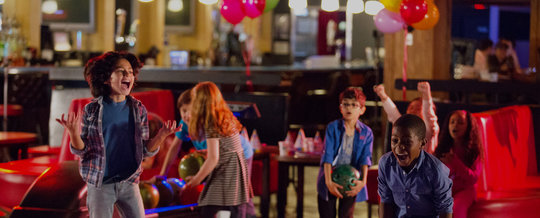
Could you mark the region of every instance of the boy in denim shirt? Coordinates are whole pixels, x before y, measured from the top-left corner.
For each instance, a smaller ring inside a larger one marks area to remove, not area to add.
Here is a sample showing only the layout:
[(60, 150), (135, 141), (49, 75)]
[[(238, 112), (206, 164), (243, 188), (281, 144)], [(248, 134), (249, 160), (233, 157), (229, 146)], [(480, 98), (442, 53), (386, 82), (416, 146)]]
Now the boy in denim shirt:
[[(337, 214), (340, 217), (353, 217), (355, 202), (359, 202), (367, 200), (367, 192), (365, 186), (367, 179), (368, 166), (371, 165), (371, 160), (373, 140), (373, 134), (370, 128), (358, 119), (366, 111), (365, 102), (366, 98), (360, 89), (351, 87), (347, 89), (340, 94), (340, 111), (343, 117), (328, 124), (326, 129), (325, 144), (325, 148), (321, 160), (320, 168), (317, 185), (318, 195), (318, 208), (320, 217), (327, 218), (335, 218)], [(355, 185), (350, 187), (352, 189), (346, 192), (344, 197), (339, 190), (344, 188), (331, 180), (332, 167), (340, 165), (349, 165), (361, 172), (362, 179), (354, 181)], [(339, 197), (339, 207), (336, 211), (336, 204)]]
[[(154, 138), (149, 140), (149, 131), (147, 113), (146, 109), (140, 101), (129, 95), (142, 65), (133, 54), (114, 52), (107, 53), (92, 59), (87, 64), (85, 70), (85, 78), (89, 84), (92, 94), (95, 98), (85, 106), (83, 113), (69, 114), (67, 120), (62, 117), (56, 120), (67, 129), (71, 139), (70, 151), (80, 157), (79, 169), (83, 180), (87, 183), (87, 204), (90, 217), (95, 218), (113, 217), (114, 205), (116, 205), (123, 217), (144, 217), (144, 209), (138, 185), (142, 158), (158, 153), (159, 145), (167, 136), (175, 132), (176, 122), (167, 121)], [(82, 130), (78, 127), (81, 121)]]
[(388, 217), (452, 217), (452, 212), (453, 200), (451, 192), (452, 182), (449, 176), (449, 170), (440, 160), (422, 149), (427, 143), (426, 137), (426, 128), (422, 119), (415, 115), (405, 114), (400, 117), (393, 125), (391, 141), (392, 152), (389, 152), (382, 156), (379, 162), (378, 190), (381, 200), (379, 207), (379, 217), (383, 218)]

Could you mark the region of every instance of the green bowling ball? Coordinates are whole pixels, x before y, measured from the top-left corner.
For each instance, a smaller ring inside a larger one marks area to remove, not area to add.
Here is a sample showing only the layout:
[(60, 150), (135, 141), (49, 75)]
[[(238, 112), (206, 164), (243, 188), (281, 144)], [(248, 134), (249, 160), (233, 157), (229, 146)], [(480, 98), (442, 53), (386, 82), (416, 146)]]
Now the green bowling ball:
[(205, 160), (205, 157), (201, 154), (197, 152), (193, 152), (193, 153), (188, 154), (183, 157), (180, 162), (178, 170), (179, 170), (179, 175), (182, 179), (186, 179), (186, 177), (196, 175), (199, 170), (203, 164)]
[(360, 178), (360, 172), (356, 169), (353, 167), (349, 165), (340, 165), (335, 167), (334, 166), (332, 173), (332, 181), (342, 186), (343, 188), (344, 189), (339, 189), (341, 194), (344, 196), (346, 195), (345, 191), (349, 191), (351, 190), (350, 186), (355, 186), (355, 180), (359, 180)]
[(158, 204), (160, 197), (159, 192), (156, 186), (152, 184), (148, 183), (142, 183), (142, 181), (139, 185), (140, 192), (143, 202), (144, 208), (147, 209), (155, 208)]

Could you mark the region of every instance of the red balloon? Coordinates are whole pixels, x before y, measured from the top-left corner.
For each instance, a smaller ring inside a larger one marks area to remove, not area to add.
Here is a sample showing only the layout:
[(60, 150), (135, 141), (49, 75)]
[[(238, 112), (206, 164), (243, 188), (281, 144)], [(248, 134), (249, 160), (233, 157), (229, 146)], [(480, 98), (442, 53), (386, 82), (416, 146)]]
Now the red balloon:
[(261, 15), (264, 11), (264, 9), (266, 5), (266, 1), (264, 0), (242, 0), (242, 4), (244, 8), (245, 15), (251, 18), (255, 18)]
[(401, 4), (400, 11), (400, 13), (405, 23), (410, 24), (418, 22), (422, 20), (426, 14), (428, 9), (427, 3), (423, 0), (403, 0)]
[(243, 5), (241, 1), (242, 0), (223, 0), (220, 9), (221, 15), (230, 23), (234, 25), (235, 25), (241, 22), (245, 16), (244, 10), (243, 9)]

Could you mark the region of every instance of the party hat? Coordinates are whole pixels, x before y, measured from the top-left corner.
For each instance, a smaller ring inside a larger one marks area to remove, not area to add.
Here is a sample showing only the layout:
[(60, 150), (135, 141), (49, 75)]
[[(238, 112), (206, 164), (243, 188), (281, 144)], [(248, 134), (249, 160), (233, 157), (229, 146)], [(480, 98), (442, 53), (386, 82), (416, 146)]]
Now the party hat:
[(247, 129), (244, 127), (243, 127), (240, 133), (240, 135), (244, 137), (246, 140), (250, 139)]
[(305, 146), (306, 139), (305, 134), (303, 129), (300, 129), (298, 132), (294, 146), (295, 150), (298, 151), (302, 151)]
[(250, 140), (251, 146), (252, 144), (253, 149), (258, 150), (260, 150), (262, 147), (261, 143), (256, 130), (254, 129), (251, 136)]

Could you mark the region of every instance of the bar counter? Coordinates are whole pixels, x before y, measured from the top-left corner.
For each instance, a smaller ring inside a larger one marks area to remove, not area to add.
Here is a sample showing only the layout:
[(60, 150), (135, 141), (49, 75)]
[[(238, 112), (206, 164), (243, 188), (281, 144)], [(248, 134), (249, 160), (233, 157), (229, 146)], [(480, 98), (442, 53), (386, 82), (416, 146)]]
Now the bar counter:
[[(254, 85), (260, 85), (277, 86), (281, 84), (282, 74), (312, 73), (319, 74), (348, 71), (353, 72), (360, 72), (374, 69), (370, 66), (351, 67), (347, 66), (316, 68), (307, 68), (300, 64), (289, 66), (250, 66), (251, 76), (246, 76), (246, 67), (229, 67), (225, 66), (207, 67), (196, 66), (181, 68), (171, 68), (146, 66), (142, 68), (139, 77), (139, 82), (174, 83), (196, 83), (202, 81), (212, 81), (216, 83), (227, 84), (236, 84), (240, 85), (245, 84), (249, 78)], [(84, 81), (83, 74), (84, 67), (13, 67), (8, 70), (8, 74), (43, 73), (48, 73), (50, 81)], [(0, 68), (3, 72), (4, 69)]]

